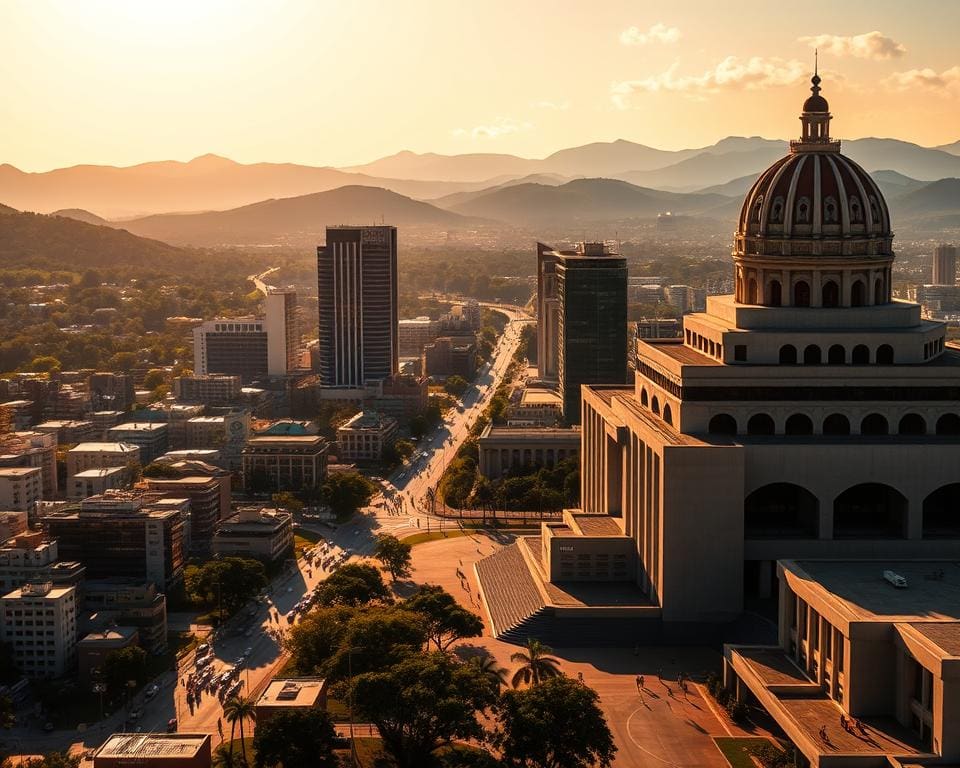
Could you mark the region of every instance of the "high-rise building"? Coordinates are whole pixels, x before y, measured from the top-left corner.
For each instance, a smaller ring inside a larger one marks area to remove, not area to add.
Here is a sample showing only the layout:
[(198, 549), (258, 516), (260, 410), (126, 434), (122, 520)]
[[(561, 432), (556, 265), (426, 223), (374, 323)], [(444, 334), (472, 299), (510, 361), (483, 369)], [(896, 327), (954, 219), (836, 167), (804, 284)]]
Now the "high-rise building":
[(42, 471), (42, 489), (43, 499), (48, 500), (55, 498), (58, 491), (57, 458), (57, 449), (58, 443), (56, 434), (30, 431), (0, 434), (0, 467), (39, 467)]
[(939, 244), (934, 248), (933, 257), (932, 284), (942, 286), (954, 286), (956, 282), (957, 264), (957, 249), (955, 245)]
[(299, 316), (296, 291), (291, 288), (283, 288), (267, 287), (265, 295), (265, 317), (264, 321), (267, 335), (267, 366), (269, 376), (287, 376), (300, 366), (301, 346)]
[(62, 677), (69, 671), (76, 656), (77, 630), (77, 607), (76, 586), (55, 586), (51, 581), (25, 584), (0, 598), (0, 614), (3, 642), (10, 650), (14, 664), (21, 673), (32, 679), (49, 679)]
[(556, 269), (559, 254), (550, 246), (537, 242), (537, 354), (539, 379), (556, 380), (558, 373), (558, 339), (559, 307), (558, 303)]
[(90, 397), (92, 411), (109, 410), (126, 411), (131, 409), (135, 402), (133, 375), (111, 372), (97, 372), (90, 375), (87, 380), (87, 387)]
[(232, 318), (223, 318), (207, 321), (193, 329), (194, 353), (194, 375), (223, 374), (240, 376), (245, 384), (268, 375), (268, 336), (264, 320), (254, 317)]
[(326, 228), (326, 245), (318, 246), (319, 373), (321, 386), (359, 388), (369, 381), (382, 380), (399, 372), (397, 265), (397, 228), (392, 226), (339, 226)]
[(626, 260), (618, 255), (609, 253), (603, 243), (581, 243), (576, 252), (558, 252), (556, 270), (558, 314), (557, 371), (565, 421), (569, 424), (580, 424), (581, 385), (598, 384), (624, 384), (627, 374), (627, 273)]

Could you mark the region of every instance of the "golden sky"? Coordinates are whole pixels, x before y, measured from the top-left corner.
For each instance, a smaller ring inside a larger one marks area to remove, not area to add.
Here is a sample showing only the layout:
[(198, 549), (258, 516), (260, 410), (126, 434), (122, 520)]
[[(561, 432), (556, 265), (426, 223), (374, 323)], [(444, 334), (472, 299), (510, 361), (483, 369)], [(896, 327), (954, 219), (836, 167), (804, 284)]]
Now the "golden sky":
[(211, 151), (242, 162), (285, 161), (321, 165), (359, 164), (402, 149), (447, 153), (504, 152), (539, 158), (565, 146), (622, 138), (664, 148), (702, 147), (728, 135), (794, 136), (799, 130), (797, 115), (808, 86), (813, 45), (820, 45), (823, 86), (834, 115), (833, 132), (841, 137), (887, 136), (931, 146), (960, 139), (960, 0), (863, 0), (786, 2), (678, 0), (656, 3), (633, 0), (263, 0), (0, 0), (0, 160), (30, 171), (83, 163), (132, 164), (155, 159), (188, 159)]

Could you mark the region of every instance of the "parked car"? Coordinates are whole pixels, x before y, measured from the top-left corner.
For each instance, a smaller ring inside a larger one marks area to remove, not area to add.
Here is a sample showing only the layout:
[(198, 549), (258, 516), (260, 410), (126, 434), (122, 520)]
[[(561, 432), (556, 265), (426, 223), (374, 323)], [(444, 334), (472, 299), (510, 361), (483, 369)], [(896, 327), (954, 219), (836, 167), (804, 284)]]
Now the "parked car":
[(159, 692), (159, 686), (155, 683), (150, 686), (146, 689), (145, 696), (146, 700), (150, 700), (156, 696)]

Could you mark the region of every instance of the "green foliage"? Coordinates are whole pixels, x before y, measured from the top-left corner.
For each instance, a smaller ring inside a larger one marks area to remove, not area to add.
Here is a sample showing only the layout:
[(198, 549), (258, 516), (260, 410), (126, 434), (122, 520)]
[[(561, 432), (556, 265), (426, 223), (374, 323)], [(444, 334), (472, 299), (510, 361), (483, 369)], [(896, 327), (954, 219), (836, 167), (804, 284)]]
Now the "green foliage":
[(429, 424), (424, 414), (418, 414), (412, 418), (409, 427), (412, 437), (419, 440), (429, 431)]
[(135, 687), (139, 688), (147, 681), (148, 673), (147, 654), (145, 650), (138, 646), (129, 646), (124, 648), (113, 650), (106, 655), (101, 672), (101, 676), (111, 697), (116, 696), (127, 690), (130, 681), (135, 681)]
[(492, 740), (502, 754), (505, 765), (517, 768), (590, 768), (594, 766), (609, 768), (617, 752), (612, 735), (601, 710), (596, 692), (580, 682), (561, 676), (524, 690), (508, 690), (500, 698), (496, 708), (497, 726)]
[(352, 670), (353, 675), (380, 670), (405, 658), (421, 649), (426, 641), (425, 629), (419, 616), (397, 607), (360, 609), (348, 622), (340, 645), (329, 660), (325, 667), (326, 676), (332, 679), (346, 680)]
[(444, 388), (447, 393), (456, 397), (461, 397), (467, 390), (469, 386), (469, 381), (458, 375), (452, 375), (447, 378), (444, 384)]
[(749, 749), (750, 754), (754, 756), (764, 768), (791, 768), (798, 765), (798, 753), (795, 746), (790, 745), (784, 750), (765, 739), (762, 743), (752, 745)]
[(185, 585), (188, 598), (196, 604), (208, 608), (217, 606), (219, 601), (226, 613), (233, 613), (267, 585), (266, 570), (262, 562), (252, 559), (236, 557), (227, 557), (211, 560), (199, 566), (191, 565), (186, 568), (185, 577)]
[(357, 610), (348, 606), (337, 605), (328, 607), (319, 607), (310, 611), (297, 623), (288, 630), (284, 643), (286, 650), (290, 652), (293, 664), (298, 673), (302, 675), (322, 675), (326, 665), (341, 646), (348, 622), (357, 614)]
[(271, 768), (278, 765), (284, 768), (334, 768), (339, 764), (333, 752), (336, 734), (330, 715), (326, 711), (312, 710), (294, 710), (276, 714), (257, 726), (253, 742), (256, 768)]
[(409, 459), (414, 453), (416, 449), (414, 445), (411, 441), (403, 439), (399, 439), (394, 442), (393, 446), (399, 458), (403, 460)]
[(441, 479), (439, 487), (441, 497), (447, 505), (456, 508), (463, 508), (467, 506), (477, 475), (476, 462), (471, 458), (456, 457), (448, 466)]
[(54, 371), (59, 371), (62, 367), (60, 360), (55, 357), (48, 355), (40, 356), (34, 358), (30, 365), (30, 370), (36, 372), (48, 373)]
[(511, 679), (511, 685), (515, 688), (522, 684), (537, 686), (545, 681), (562, 675), (559, 666), (559, 660), (548, 654), (552, 653), (552, 649), (533, 638), (528, 638), (524, 650), (513, 653), (510, 658), (512, 662), (520, 664)]
[(143, 381), (143, 385), (145, 389), (153, 390), (162, 385), (168, 382), (168, 374), (166, 370), (159, 368), (152, 368), (146, 373)]
[(82, 761), (82, 755), (78, 753), (71, 754), (65, 751), (47, 752), (40, 757), (33, 756), (22, 761), (18, 761), (18, 765), (22, 762), (23, 768), (79, 768)]
[(342, 518), (350, 516), (369, 503), (377, 489), (373, 483), (361, 474), (352, 471), (329, 475), (322, 488), (322, 498), (330, 507), (337, 516)]
[(175, 478), (180, 476), (180, 473), (169, 464), (161, 462), (152, 462), (145, 467), (142, 471), (142, 476), (148, 478)]
[(231, 727), (230, 734), (229, 761), (232, 765), (234, 734), (239, 724), (239, 739), (241, 744), (243, 761), (244, 765), (248, 765), (246, 750), (247, 745), (244, 733), (244, 725), (247, 720), (256, 721), (256, 708), (254, 699), (240, 696), (234, 696), (227, 699), (223, 704), (223, 716)]
[(347, 563), (340, 567), (317, 587), (318, 602), (325, 606), (343, 605), (355, 607), (375, 602), (389, 602), (391, 597), (379, 571), (373, 566), (357, 563)]
[(521, 328), (518, 347), (514, 357), (515, 360), (520, 361), (526, 359), (530, 365), (536, 365), (538, 360), (537, 353), (537, 330), (535, 325), (531, 324), (526, 324)]
[(413, 596), (404, 602), (402, 607), (415, 612), (422, 617), (428, 640), (434, 643), (439, 651), (446, 651), (455, 641), (468, 637), (479, 637), (483, 630), (483, 623), (479, 616), (460, 605), (455, 598), (439, 586), (426, 584)]
[(304, 506), (303, 502), (292, 493), (287, 491), (281, 491), (272, 495), (272, 502), (278, 507), (296, 514), (302, 512)]
[(380, 561), (390, 574), (393, 582), (400, 578), (407, 578), (411, 572), (411, 546), (392, 535), (383, 534), (377, 537), (373, 555), (376, 559)]
[(453, 740), (481, 739), (485, 734), (477, 716), (479, 712), (493, 705), (495, 698), (494, 688), (474, 667), (452, 660), (446, 653), (414, 654), (379, 671), (361, 674), (353, 682), (353, 696), (360, 716), (376, 725), (382, 737), (384, 747), (399, 768), (418, 768), (431, 763), (434, 752), (443, 745)]

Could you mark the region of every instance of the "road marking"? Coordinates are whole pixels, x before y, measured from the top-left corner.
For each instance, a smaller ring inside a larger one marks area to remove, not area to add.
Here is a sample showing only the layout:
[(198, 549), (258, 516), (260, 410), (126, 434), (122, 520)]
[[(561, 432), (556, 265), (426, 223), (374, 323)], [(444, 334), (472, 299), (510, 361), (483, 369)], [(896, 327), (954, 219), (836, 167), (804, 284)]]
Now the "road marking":
[(660, 756), (655, 754), (641, 745), (633, 736), (630, 730), (630, 724), (635, 715), (641, 711), (641, 708), (637, 707), (631, 714), (626, 723), (627, 735), (636, 748), (648, 755), (652, 758), (668, 765), (680, 768), (678, 764), (672, 762)]

